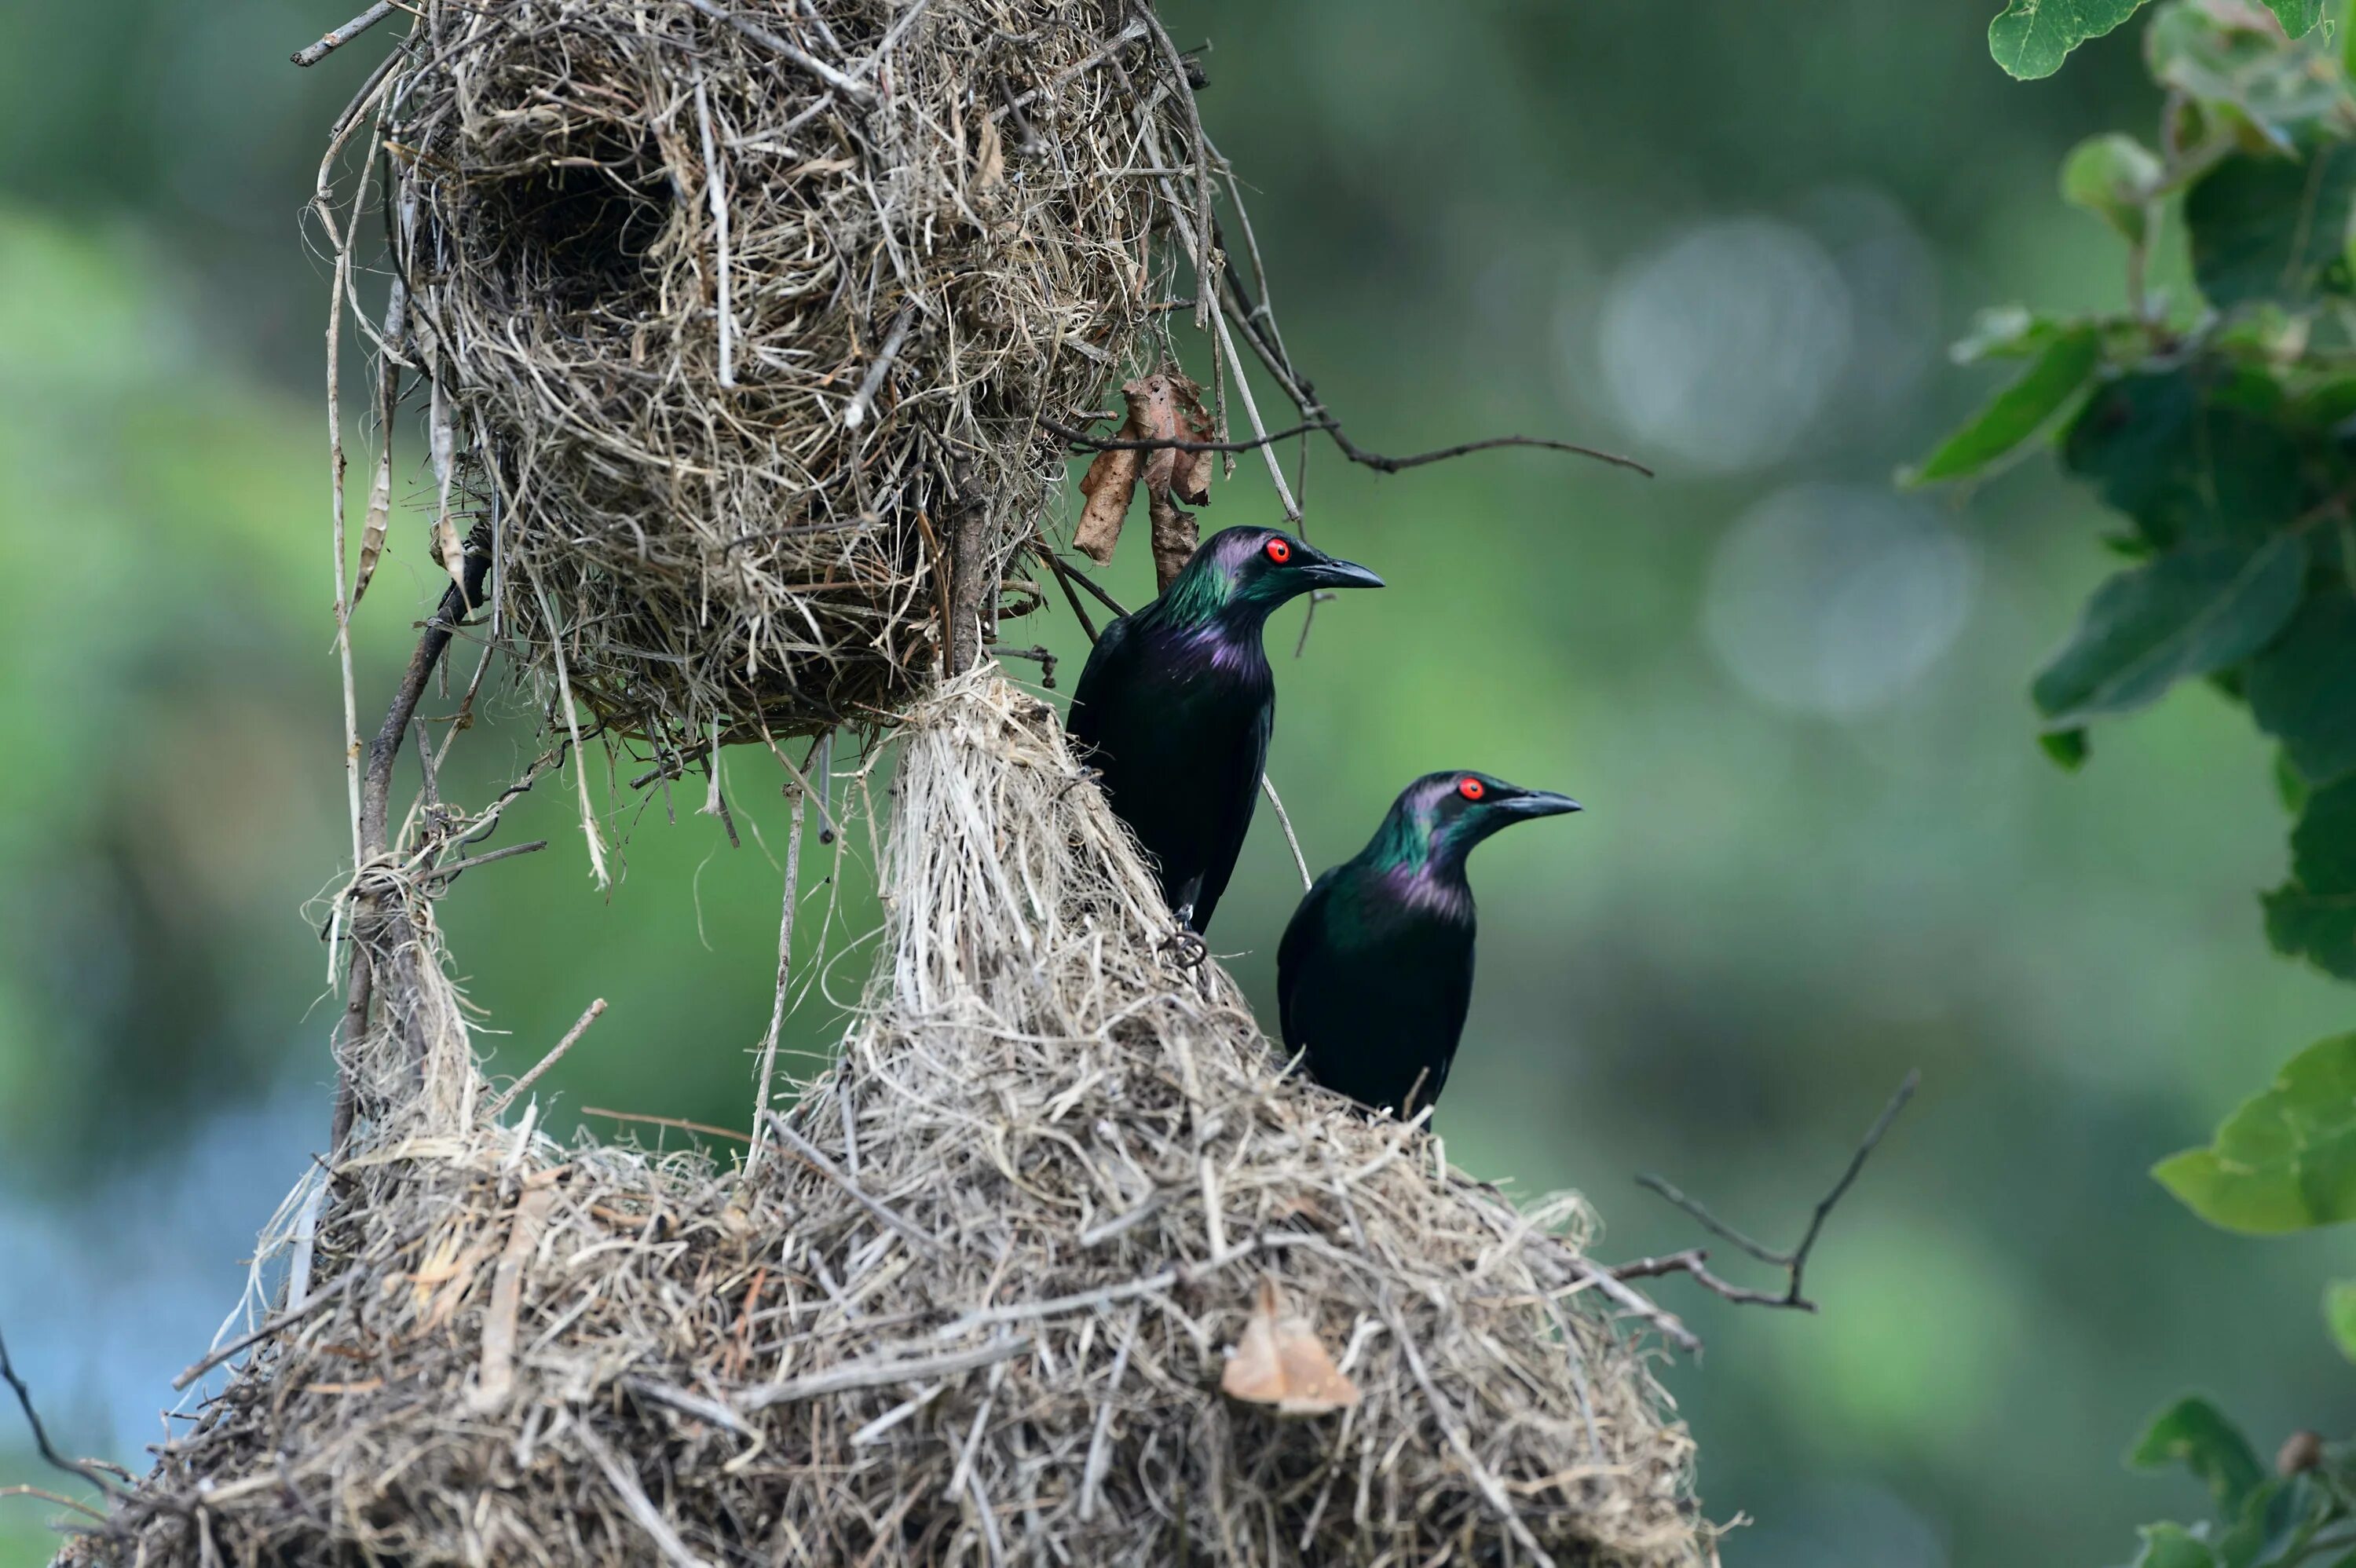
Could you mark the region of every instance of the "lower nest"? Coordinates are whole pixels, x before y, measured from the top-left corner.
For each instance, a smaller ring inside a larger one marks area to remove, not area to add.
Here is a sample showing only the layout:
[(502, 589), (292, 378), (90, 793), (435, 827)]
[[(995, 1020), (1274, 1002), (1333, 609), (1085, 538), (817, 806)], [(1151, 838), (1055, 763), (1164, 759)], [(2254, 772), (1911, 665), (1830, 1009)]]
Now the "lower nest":
[[(472, 1105), (385, 1119), (337, 1176), (307, 1277), (317, 1281), (80, 1559), (108, 1564), (862, 1563), (1545, 1563), (1685, 1568), (1711, 1561), (1713, 1533), (1693, 1502), (1692, 1449), (1615, 1307), (1636, 1298), (1581, 1254), (1591, 1217), (1569, 1195), (1524, 1208), (1444, 1165), (1434, 1139), (1290, 1076), (1219, 966), (1173, 967), (1158, 888), (1042, 705), (983, 671), (920, 703), (903, 730), (879, 968), (840, 1061), (765, 1128), (744, 1171), (487, 1125)], [(1222, 1392), (1223, 1373), (1268, 1281), (1355, 1392), (1307, 1419)]]

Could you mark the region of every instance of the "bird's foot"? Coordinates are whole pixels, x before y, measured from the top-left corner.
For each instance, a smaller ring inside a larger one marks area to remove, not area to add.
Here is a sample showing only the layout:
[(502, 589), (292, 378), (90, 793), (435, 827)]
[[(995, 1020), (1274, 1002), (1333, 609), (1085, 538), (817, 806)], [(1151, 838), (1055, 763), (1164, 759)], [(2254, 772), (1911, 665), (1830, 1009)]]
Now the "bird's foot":
[(1173, 954), (1178, 966), (1189, 970), (1197, 968), (1207, 959), (1207, 947), (1202, 937), (1192, 928), (1193, 906), (1188, 904), (1177, 912), (1177, 927), (1161, 944), (1158, 951)]

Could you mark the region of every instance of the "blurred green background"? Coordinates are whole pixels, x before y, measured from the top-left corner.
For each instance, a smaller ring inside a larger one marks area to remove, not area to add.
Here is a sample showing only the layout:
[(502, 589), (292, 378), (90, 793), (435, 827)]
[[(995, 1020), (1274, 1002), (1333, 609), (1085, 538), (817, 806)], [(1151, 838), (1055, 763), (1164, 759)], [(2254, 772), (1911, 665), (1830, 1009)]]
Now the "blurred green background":
[[(1429, 768), (1472, 765), (1577, 794), (1590, 809), (1476, 859), (1485, 933), (1473, 1020), (1442, 1119), (1451, 1157), (1481, 1174), (1591, 1194), (1616, 1256), (1702, 1239), (1631, 1179), (1656, 1168), (1769, 1238), (1791, 1238), (1896, 1080), (1920, 1065), (1924, 1091), (1831, 1230), (1809, 1275), (1820, 1317), (1740, 1310), (1665, 1282), (1710, 1349), (1663, 1372), (1700, 1438), (1709, 1509), (1754, 1519), (1726, 1549), (1739, 1566), (2098, 1563), (2127, 1554), (2133, 1521), (2190, 1504), (2189, 1481), (2130, 1477), (2117, 1456), (2144, 1414), (2185, 1386), (2218, 1393), (2264, 1441), (2356, 1418), (2351, 1379), (2316, 1328), (2321, 1282), (2348, 1266), (2339, 1236), (2261, 1245), (2203, 1227), (2141, 1175), (2150, 1160), (2195, 1140), (2297, 1046), (2350, 1022), (2352, 997), (2266, 952), (2254, 894), (2281, 876), (2283, 831), (2262, 743), (2203, 690), (2103, 733), (2083, 775), (2050, 767), (2033, 746), (2024, 681), (2104, 570), (2092, 505), (2034, 462), (1962, 504), (1894, 496), (1888, 477), (1987, 389), (1941, 352), (1981, 303), (2111, 304), (2121, 286), (2115, 243), (2053, 196), (2055, 164), (2080, 135), (2156, 114), (2129, 27), (2040, 86), (2009, 83), (1987, 58), (1988, 1), (1165, 0), (1181, 45), (1209, 39), (1208, 125), (1246, 174), (1290, 342), (1363, 443), (1399, 452), (1506, 430), (1573, 435), (1644, 455), (1658, 481), (1533, 453), (1497, 453), (1384, 480), (1317, 454), (1306, 487), (1313, 538), (1384, 572), (1390, 591), (1331, 605), (1296, 663), (1297, 610), (1270, 630), (1283, 695), (1271, 768), (1318, 866), (1355, 851), (1400, 782)], [(88, 0), (0, 9), (0, 1327), (68, 1443), (139, 1464), (176, 1372), (234, 1307), (253, 1235), (327, 1130), (327, 956), (305, 909), (346, 859), (318, 368), (326, 282), (298, 224), (325, 127), (388, 41), (375, 37), (305, 74), (284, 61), (351, 2)], [(612, 1011), (548, 1083), (560, 1127), (594, 1105), (741, 1125), (774, 962), (777, 870), (753, 837), (733, 853), (694, 790), (621, 816), (628, 875), (608, 898), (594, 891), (567, 790), (543, 787), (502, 834), (555, 847), (466, 878), (442, 912), (499, 1072), (529, 1065), (596, 995)], [(1297, 881), (1264, 812), (1217, 933), (1263, 1003)], [(362, 711), (378, 712), (435, 578), (410, 515), (362, 616)], [(462, 749), (474, 797), (536, 749), (523, 699)], [(0, 1566), (46, 1561), (42, 1505), (0, 1501)], [(1246, 464), (1205, 523), (1271, 520), (1265, 475)], [(735, 805), (782, 850), (771, 770), (746, 757)], [(844, 931), (864, 926), (864, 837), (842, 864)], [(815, 997), (792, 1024), (798, 1047), (822, 1051), (841, 1016)], [(41, 1479), (0, 1414), (0, 1480)], [(1106, 575), (1134, 603), (1148, 572), (1133, 555)], [(1076, 659), (1082, 639), (1059, 612), (1047, 635)], [(829, 989), (856, 993), (856, 952)]]

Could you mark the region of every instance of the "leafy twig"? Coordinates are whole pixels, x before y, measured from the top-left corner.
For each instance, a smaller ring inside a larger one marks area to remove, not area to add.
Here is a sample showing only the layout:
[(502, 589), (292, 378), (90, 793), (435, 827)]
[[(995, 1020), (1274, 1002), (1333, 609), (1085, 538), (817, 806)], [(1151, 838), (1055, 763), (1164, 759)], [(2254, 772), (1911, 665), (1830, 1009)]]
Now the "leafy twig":
[(1612, 1273), (1622, 1279), (1681, 1273), (1730, 1301), (1813, 1312), (1819, 1308), (1803, 1294), (1804, 1269), (1830, 1213), (1857, 1179), (1866, 1162), (1919, 1087), (1920, 1072), (1909, 1072), (1858, 1147), (1839, 1179), (1815, 1208), (1809, 1223), (1798, 1245), (1789, 1252), (1776, 1251), (1719, 1220), (1700, 1203), (1655, 1174), (1639, 1175), (1638, 1184), (1667, 1200), (1713, 1233), (1760, 1261), (1786, 1271), (1786, 1289), (1780, 1295), (1736, 1286), (1707, 1270), (1707, 1251), (1697, 1248), (1621, 1265)]

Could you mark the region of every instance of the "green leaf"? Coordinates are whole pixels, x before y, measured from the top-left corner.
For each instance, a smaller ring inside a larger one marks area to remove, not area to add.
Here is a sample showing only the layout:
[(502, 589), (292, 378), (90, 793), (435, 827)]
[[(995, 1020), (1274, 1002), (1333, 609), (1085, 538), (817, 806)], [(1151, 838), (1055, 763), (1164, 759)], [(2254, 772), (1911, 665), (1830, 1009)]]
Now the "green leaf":
[(2356, 1361), (2356, 1280), (2336, 1281), (2326, 1287), (2324, 1311), (2327, 1323), (2335, 1342), (2343, 1355), (2352, 1361)]
[(2256, 658), (2249, 672), (2247, 693), (2254, 717), (2263, 731), (2279, 741), (2307, 783), (2323, 785), (2356, 770), (2356, 594), (2336, 582), (2329, 589), (2308, 595), (2281, 637)]
[(2143, 1527), (2140, 1531), (2145, 1544), (2133, 1563), (2133, 1568), (2218, 1568), (2216, 1557), (2207, 1544), (2178, 1525), (2166, 1523)]
[(2280, 22), (2288, 37), (2297, 39), (2319, 26), (2324, 15), (2324, 0), (2266, 0), (2267, 5)]
[(2307, 564), (2304, 540), (2287, 533), (2257, 542), (2227, 541), (2188, 547), (2115, 576), (2096, 590), (2072, 640), (2036, 678), (2031, 693), (2050, 729), (2074, 729), (2097, 717), (2126, 712), (2152, 702), (2179, 679), (2211, 674), (2244, 660), (2272, 639), (2297, 606)]
[(2077, 323), (2033, 312), (2022, 305), (2014, 304), (1982, 309), (1976, 314), (1970, 332), (1950, 347), (1950, 357), (1956, 364), (1968, 365), (1990, 358), (2029, 358), (2040, 354), (2058, 335), (2076, 328)]
[(2305, 958), (2338, 977), (2356, 980), (2356, 774), (2310, 795), (2292, 836), (2292, 878), (2285, 886), (2265, 896), (2264, 904), (2269, 940), (2279, 953)]
[(2145, 39), (2153, 76), (2165, 87), (2176, 90), (2207, 109), (2228, 137), (2237, 124), (2245, 123), (2287, 156), (2319, 133), (2345, 134), (2356, 102), (2351, 99), (2346, 68), (2319, 28), (2286, 46), (2278, 31), (2254, 12), (2194, 4), (2175, 4), (2158, 12)]
[(2045, 731), (2038, 737), (2040, 745), (2051, 760), (2065, 771), (2075, 772), (2083, 768), (2091, 752), (2087, 733), (2083, 728)]
[(2007, 9), (1989, 25), (1989, 47), (1996, 62), (2017, 79), (2031, 80), (2049, 76), (2058, 69), (2066, 55), (2083, 42), (2112, 31), (2140, 7), (2144, 0), (2010, 0)]
[(2184, 540), (2257, 536), (2288, 526), (2307, 509), (2300, 444), (2286, 427), (2281, 388), (2268, 377), (2213, 361), (2163, 371), (2126, 374), (2104, 385), (2072, 423), (2061, 451), (2065, 467), (2097, 485), (2107, 505), (2135, 519), (2146, 543), (2164, 549)]
[(2022, 445), (2048, 425), (2087, 386), (2100, 360), (2100, 336), (2092, 327), (2079, 326), (2053, 337), (2019, 379), (1997, 395), (1978, 414), (1940, 445), (1920, 466), (1901, 474), (1901, 484), (1915, 487), (1977, 474)]
[(2063, 164), (2061, 185), (2064, 199), (2101, 218), (2132, 244), (2141, 246), (2147, 237), (2148, 205), (2165, 172), (2161, 160), (2135, 139), (2120, 133), (2094, 136), (2076, 146)]
[(2190, 189), (2183, 211), (2195, 277), (2202, 294), (2221, 311), (2255, 302), (2275, 302), (2294, 309), (2313, 304), (2326, 293), (2349, 292), (2345, 251), (2352, 204), (2356, 204), (2356, 145), (2334, 141), (2320, 145), (2304, 162), (2244, 153), (2226, 157)]
[(2242, 1105), (2220, 1128), (2211, 1146), (2173, 1156), (2154, 1168), (2154, 1178), (2201, 1217), (2222, 1228), (2254, 1234), (2279, 1234), (2356, 1219), (2356, 1033), (2322, 1040), (2291, 1060), (2267, 1091)]
[(2246, 1499), (2265, 1480), (2265, 1471), (2244, 1435), (2213, 1403), (2196, 1394), (2181, 1397), (2153, 1418), (2129, 1452), (2126, 1462), (2136, 1468), (2149, 1469), (2181, 1464), (2208, 1486), (2225, 1517), (2237, 1515)]

